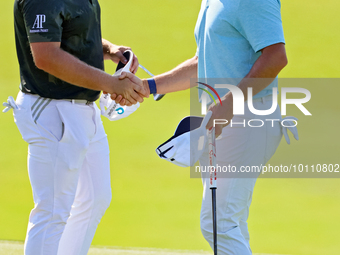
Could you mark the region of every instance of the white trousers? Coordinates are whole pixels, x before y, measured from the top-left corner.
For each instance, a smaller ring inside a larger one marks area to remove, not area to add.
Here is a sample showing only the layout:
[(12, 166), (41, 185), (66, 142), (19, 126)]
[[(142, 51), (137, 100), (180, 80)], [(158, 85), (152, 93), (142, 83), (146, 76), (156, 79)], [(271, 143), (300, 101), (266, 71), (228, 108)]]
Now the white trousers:
[(35, 206), (30, 215), (25, 245), (25, 255), (86, 255), (89, 248), (99, 222), (111, 200), (109, 157), (109, 149), (106, 135), (100, 117), (100, 111), (94, 103), (90, 105), (74, 103), (63, 100), (53, 100), (19, 92), (16, 102), (20, 109), (14, 110), (15, 121), (25, 141), (29, 144), (28, 151), (28, 171), (33, 193), (33, 197)]
[[(216, 140), (216, 165), (228, 167), (229, 165), (234, 166), (238, 169), (242, 166), (258, 166), (263, 165), (271, 158), (278, 146), (282, 137), (281, 125), (277, 120), (272, 128), (272, 122), (268, 122), (262, 127), (248, 127), (248, 121), (252, 119), (281, 119), (279, 107), (271, 116), (258, 116), (251, 113), (245, 103), (245, 116), (235, 116), (233, 119), (234, 123), (244, 123), (245, 119), (246, 128), (241, 124), (237, 124), (232, 127), (230, 125), (222, 129), (222, 138)], [(228, 173), (217, 173), (217, 189), (216, 193), (217, 201), (217, 231), (218, 255), (248, 255), (252, 254), (249, 244), (249, 236), (247, 222), (253, 191), (258, 174), (252, 175), (250, 179), (245, 175), (246, 178), (228, 178)], [(209, 179), (206, 175), (202, 175), (203, 189), (203, 196), (201, 212), (201, 230), (203, 235), (213, 249), (212, 205)], [(255, 100), (254, 104), (255, 109), (262, 110), (270, 109), (273, 101), (264, 99), (259, 99)], [(201, 167), (209, 166), (209, 157), (208, 150), (206, 150), (200, 161)], [(262, 123), (258, 122), (251, 122), (251, 125), (259, 125)]]

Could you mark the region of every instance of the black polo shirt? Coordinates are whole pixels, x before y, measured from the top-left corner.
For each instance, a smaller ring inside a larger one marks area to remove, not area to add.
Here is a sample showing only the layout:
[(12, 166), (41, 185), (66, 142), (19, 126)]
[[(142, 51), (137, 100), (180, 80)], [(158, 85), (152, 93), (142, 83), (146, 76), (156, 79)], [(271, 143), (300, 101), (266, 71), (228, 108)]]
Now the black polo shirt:
[(61, 42), (61, 48), (86, 63), (102, 70), (104, 69), (100, 17), (100, 8), (98, 0), (15, 0), (14, 12), (15, 20), (15, 31), (17, 54), (20, 67), (20, 72), (21, 84), (20, 89), (25, 93), (37, 94), (43, 97), (57, 99), (85, 99), (91, 101), (98, 99), (100, 92), (73, 85), (59, 79), (37, 68), (34, 63), (29, 43), (38, 42)]

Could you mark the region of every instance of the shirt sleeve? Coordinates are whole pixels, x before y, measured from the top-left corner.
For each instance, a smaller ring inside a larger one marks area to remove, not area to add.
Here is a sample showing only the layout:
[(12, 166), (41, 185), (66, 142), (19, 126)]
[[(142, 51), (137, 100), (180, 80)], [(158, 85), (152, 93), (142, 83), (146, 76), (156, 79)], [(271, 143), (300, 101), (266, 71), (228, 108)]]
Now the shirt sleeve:
[(239, 31), (249, 42), (254, 51), (257, 52), (266, 47), (274, 44), (281, 43), (285, 43), (280, 9), (281, 7), (280, 0), (240, 0), (240, 3), (237, 14), (237, 28)]
[(25, 0), (22, 10), (27, 33), (29, 42), (31, 43), (36, 42), (61, 42), (62, 31), (63, 15), (62, 16), (63, 1), (49, 0), (51, 1), (43, 0)]

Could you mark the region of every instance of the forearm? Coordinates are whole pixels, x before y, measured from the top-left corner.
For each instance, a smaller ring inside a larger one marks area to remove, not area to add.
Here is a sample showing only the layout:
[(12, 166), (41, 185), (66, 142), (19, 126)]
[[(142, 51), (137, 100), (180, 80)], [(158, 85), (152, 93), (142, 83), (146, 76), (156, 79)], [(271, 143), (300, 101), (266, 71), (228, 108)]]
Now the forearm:
[(110, 48), (112, 44), (107, 40), (103, 38), (102, 39), (103, 52), (104, 60), (106, 60), (110, 59)]
[(97, 68), (91, 66), (82, 61), (70, 54), (59, 48), (55, 47), (50, 47), (46, 49), (38, 49), (44, 51), (43, 57), (35, 57), (35, 60), (37, 67), (54, 76), (62, 80), (74, 85), (94, 90), (101, 91), (113, 92), (115, 86), (118, 82), (118, 78), (112, 77), (112, 76)]
[(157, 89), (157, 93), (162, 94), (184, 90), (188, 89), (192, 86), (196, 86), (196, 84), (191, 84), (190, 79), (193, 78), (197, 78), (197, 66), (198, 60), (196, 56), (187, 60), (175, 68), (170, 71), (163, 74), (158, 75), (154, 77), (156, 83)]

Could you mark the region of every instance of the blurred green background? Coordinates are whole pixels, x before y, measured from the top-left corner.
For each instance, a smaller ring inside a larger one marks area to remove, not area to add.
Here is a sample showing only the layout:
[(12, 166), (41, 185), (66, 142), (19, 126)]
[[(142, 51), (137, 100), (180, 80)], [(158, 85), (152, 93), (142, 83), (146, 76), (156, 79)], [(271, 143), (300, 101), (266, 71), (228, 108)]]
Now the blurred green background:
[[(115, 122), (104, 121), (110, 144), (111, 154), (113, 200), (98, 228), (93, 244), (100, 245), (135, 247), (148, 247), (195, 250), (211, 250), (200, 233), (199, 218), (202, 190), (200, 179), (191, 179), (189, 169), (177, 167), (159, 159), (154, 150), (172, 134), (179, 120), (189, 114), (189, 91), (167, 95), (161, 102), (155, 102), (151, 99), (146, 100), (137, 112), (126, 119)], [(252, 252), (313, 255), (339, 254), (340, 249), (339, 190), (340, 179), (259, 179), (255, 189), (249, 224)], [(156, 74), (167, 71), (195, 54), (196, 48), (193, 32), (201, 1), (155, 0), (138, 1), (134, 0), (117, 1), (101, 0), (103, 37), (117, 44), (130, 46), (138, 57), (141, 64)], [(336, 0), (305, 1), (283, 0), (282, 13), (289, 64), (281, 73), (279, 77), (308, 78), (339, 78), (340, 36), (338, 32), (340, 21), (338, 14), (340, 2)], [(11, 113), (0, 114), (0, 240), (24, 240), (29, 213), (33, 206), (31, 190), (26, 169), (27, 146), (21, 137), (14, 123)], [(293, 141), (289, 147), (282, 141), (272, 163), (289, 162), (290, 157), (304, 162), (315, 161), (315, 148), (321, 148), (324, 155), (333, 160), (339, 159), (338, 135), (339, 115), (338, 91), (330, 90), (331, 97), (311, 85), (313, 105), (318, 117), (302, 118), (299, 142)], [(13, 25), (13, 1), (3, 1), (0, 13), (1, 30), (0, 51), (0, 101), (5, 101), (9, 95), (16, 96), (19, 84), (19, 69), (16, 58)], [(321, 119), (331, 119), (331, 127), (324, 132)], [(116, 65), (106, 62), (106, 72), (113, 73)], [(138, 77), (148, 77), (141, 69)]]

